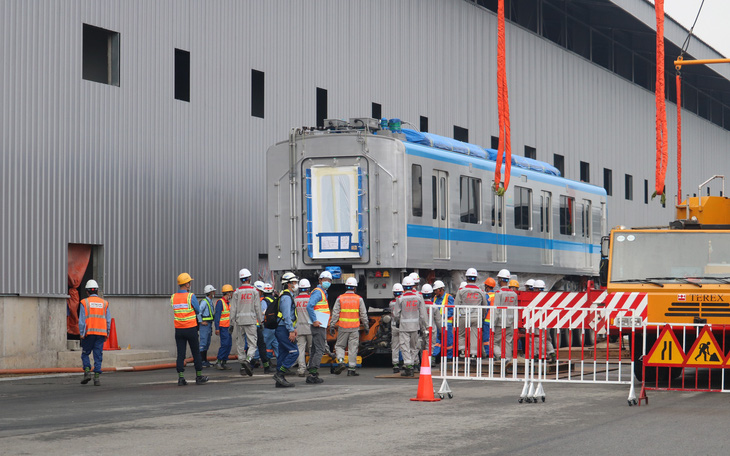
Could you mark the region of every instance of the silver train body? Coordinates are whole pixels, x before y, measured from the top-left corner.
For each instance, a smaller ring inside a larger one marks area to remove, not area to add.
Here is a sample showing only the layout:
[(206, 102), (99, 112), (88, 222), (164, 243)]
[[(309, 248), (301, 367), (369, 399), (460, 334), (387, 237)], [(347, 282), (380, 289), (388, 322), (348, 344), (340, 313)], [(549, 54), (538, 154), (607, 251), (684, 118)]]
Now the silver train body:
[(352, 126), (367, 124), (351, 118), (351, 123), (341, 123), (329, 131), (292, 130), (289, 139), (270, 147), (267, 153), (268, 211), (268, 257), (270, 269), (279, 275), (289, 270), (311, 279), (327, 266), (341, 267), (343, 278), (353, 275), (361, 281), (359, 291), (369, 300), (390, 300), (392, 284), (415, 270), (422, 276), (444, 280), (453, 293), (468, 267), (478, 268), (481, 281), (505, 267), (522, 283), (529, 278), (542, 278), (550, 288), (574, 289), (582, 279), (598, 275), (601, 236), (606, 233), (606, 191), (602, 188), (527, 169), (512, 167), (510, 185), (501, 198), (492, 189), (496, 162), (477, 156), (445, 150), (407, 141), (404, 134)]

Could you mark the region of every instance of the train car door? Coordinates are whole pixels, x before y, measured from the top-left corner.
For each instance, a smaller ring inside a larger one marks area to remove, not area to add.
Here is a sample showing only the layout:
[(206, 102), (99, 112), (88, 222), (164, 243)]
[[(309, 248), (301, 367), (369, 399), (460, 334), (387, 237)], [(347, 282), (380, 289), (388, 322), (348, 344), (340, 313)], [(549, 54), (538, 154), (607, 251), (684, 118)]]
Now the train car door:
[(506, 236), (505, 207), (504, 198), (493, 191), (492, 220), (492, 224), (496, 238), (496, 242), (493, 257), (493, 261), (503, 263), (507, 261)]
[(551, 207), (552, 197), (551, 192), (546, 191), (542, 191), (540, 199), (541, 203), (540, 214), (540, 229), (542, 236), (542, 252), (541, 257), (543, 265), (553, 265), (552, 233), (552, 225), (551, 221), (552, 211), (552, 205)]
[(449, 259), (450, 257), (448, 226), (449, 221), (448, 206), (448, 173), (442, 170), (434, 169), (432, 176), (432, 210), (433, 226), (436, 232), (436, 238), (434, 239), (433, 254), (434, 258), (439, 259)]
[(582, 232), (584, 243), (585, 261), (585, 265), (588, 269), (592, 267), (593, 259), (593, 254), (591, 253), (592, 233), (592, 208), (591, 201), (583, 199), (583, 215)]

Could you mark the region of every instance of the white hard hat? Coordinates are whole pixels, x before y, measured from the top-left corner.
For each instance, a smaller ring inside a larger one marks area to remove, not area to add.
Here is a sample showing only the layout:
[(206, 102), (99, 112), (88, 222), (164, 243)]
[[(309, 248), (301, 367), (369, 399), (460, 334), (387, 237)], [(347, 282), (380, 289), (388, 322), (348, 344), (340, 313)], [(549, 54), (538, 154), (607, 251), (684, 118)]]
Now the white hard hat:
[(498, 272), (497, 277), (501, 279), (509, 280), (511, 276), (510, 271), (506, 269), (503, 269)]
[(465, 282), (461, 282), (460, 287), (459, 285), (459, 289), (465, 288), (464, 287), (468, 284)]
[(395, 283), (393, 286), (392, 291), (393, 293), (398, 292), (404, 292), (403, 286), (399, 283)]
[(445, 288), (445, 284), (441, 281), (440, 280), (436, 280), (433, 285), (433, 290), (435, 290)]
[(466, 277), (477, 277), (478, 275), (477, 270), (474, 268), (468, 268), (466, 272)]
[(249, 278), (251, 277), (251, 273), (248, 269), (244, 268), (239, 271), (239, 277), (240, 279)]
[(263, 292), (266, 293), (273, 293), (274, 289), (272, 284), (268, 283), (265, 283), (263, 287)]
[(545, 288), (545, 284), (544, 281), (540, 280), (536, 280), (534, 283), (534, 288), (538, 288), (543, 289)]
[(433, 289), (431, 285), (427, 283), (423, 285), (421, 291), (422, 294), (431, 294), (433, 293)]
[(415, 286), (415, 283), (412, 277), (408, 276), (404, 278), (402, 282), (403, 287), (411, 287)]
[(87, 289), (98, 289), (99, 287), (98, 283), (95, 280), (91, 279), (92, 280), (88, 280), (85, 287)]
[(524, 285), (527, 287), (533, 287), (535, 283), (535, 280), (533, 279), (528, 279), (525, 283)]
[(413, 280), (415, 285), (416, 284), (420, 283), (420, 277), (418, 273), (416, 272), (414, 272), (409, 275), (409, 278), (410, 276)]
[(255, 281), (253, 285), (258, 290), (263, 291), (264, 287), (264, 282), (260, 281)]
[(357, 287), (358, 284), (357, 279), (354, 278), (354, 277), (350, 277), (346, 280), (345, 285), (348, 287)]
[(299, 282), (299, 288), (307, 288), (307, 289), (311, 287), (310, 283), (307, 278), (303, 279)]
[(204, 288), (204, 294), (208, 295), (211, 291), (212, 292), (217, 290), (211, 285), (206, 285)]
[(329, 271), (325, 270), (319, 275), (319, 279), (327, 279), (332, 280), (332, 275)]
[(281, 281), (283, 283), (298, 282), (298, 280), (295, 274), (291, 272), (287, 272), (282, 276)]

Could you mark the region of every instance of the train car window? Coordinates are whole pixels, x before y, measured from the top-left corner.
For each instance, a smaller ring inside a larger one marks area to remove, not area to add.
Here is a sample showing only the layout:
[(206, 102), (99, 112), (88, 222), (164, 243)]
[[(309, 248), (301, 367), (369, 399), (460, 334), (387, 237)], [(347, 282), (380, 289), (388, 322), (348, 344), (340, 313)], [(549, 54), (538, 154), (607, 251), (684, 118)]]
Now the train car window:
[(422, 196), (422, 169), (420, 165), (412, 164), (412, 171), (411, 193), (412, 197), (412, 215), (418, 217), (422, 217), (423, 213)]
[(436, 176), (432, 176), (431, 184), (432, 188), (432, 217), (435, 221), (437, 219), (438, 199), (437, 182), (437, 178)]
[(446, 204), (446, 193), (447, 189), (446, 182), (446, 177), (440, 177), (440, 185), (441, 205), (442, 209), (441, 216), (441, 220), (446, 220), (447, 205)]
[(575, 207), (575, 198), (562, 195), (560, 195), (560, 234), (567, 235), (575, 235), (574, 219), (575, 215), (574, 211)]
[(531, 229), (531, 213), (532, 191), (531, 189), (515, 186), (514, 205), (514, 220), (516, 229), (528, 230)]
[(540, 203), (541, 207), (540, 214), (540, 232), (549, 233), (550, 231), (550, 224), (551, 202), (551, 193), (543, 191), (543, 194), (540, 198)]
[[(502, 213), (503, 197), (499, 196), (493, 192), (493, 203), (491, 211), (491, 225), (495, 227), (495, 224), (500, 227), (502, 226)], [(495, 210), (496, 212), (496, 218), (495, 215)], [(492, 180), (492, 185), (494, 182)]]
[(480, 202), (481, 190), (481, 179), (472, 178), (461, 175), (460, 182), (460, 222), (479, 224), (481, 222), (480, 211), (481, 206)]
[(592, 216), (591, 207), (591, 200), (583, 200), (583, 208), (582, 212), (583, 216), (582, 227), (582, 236), (590, 239), (591, 235), (591, 214)]

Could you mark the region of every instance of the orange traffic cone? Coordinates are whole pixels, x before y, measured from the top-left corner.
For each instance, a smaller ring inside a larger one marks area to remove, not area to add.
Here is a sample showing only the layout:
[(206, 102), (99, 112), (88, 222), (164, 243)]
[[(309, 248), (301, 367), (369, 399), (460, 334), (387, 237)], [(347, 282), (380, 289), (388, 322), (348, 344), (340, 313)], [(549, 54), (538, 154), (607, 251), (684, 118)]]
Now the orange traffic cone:
[(431, 373), (430, 358), (428, 350), (424, 350), (421, 357), (422, 362), (420, 370), (418, 389), (416, 398), (409, 399), (412, 401), (435, 402), (441, 400), (434, 397), (434, 391)]
[(102, 350), (120, 350), (118, 343), (116, 330), (115, 319), (112, 317), (110, 329), (110, 333), (105, 342)]

